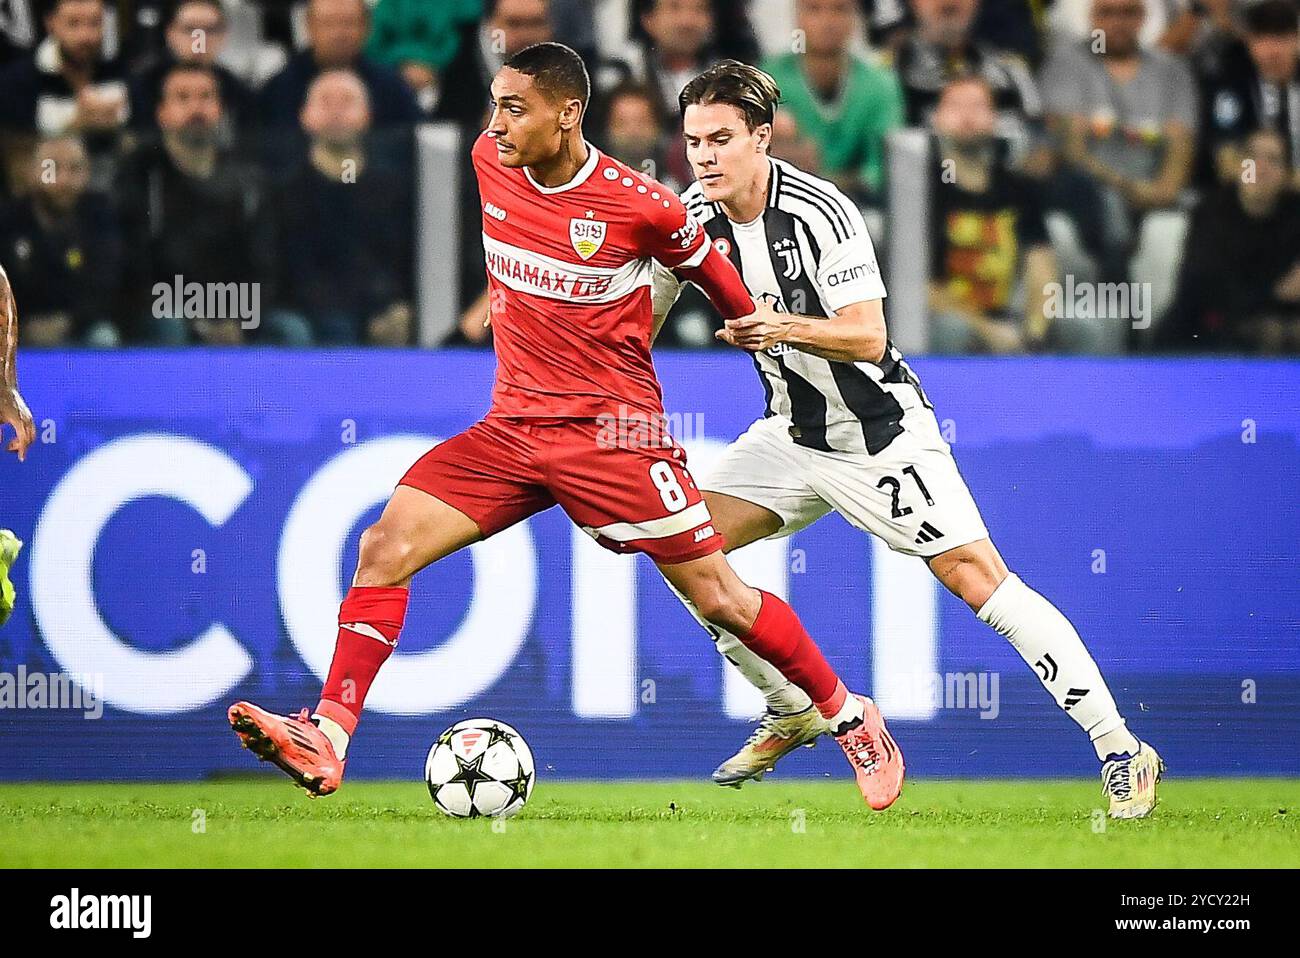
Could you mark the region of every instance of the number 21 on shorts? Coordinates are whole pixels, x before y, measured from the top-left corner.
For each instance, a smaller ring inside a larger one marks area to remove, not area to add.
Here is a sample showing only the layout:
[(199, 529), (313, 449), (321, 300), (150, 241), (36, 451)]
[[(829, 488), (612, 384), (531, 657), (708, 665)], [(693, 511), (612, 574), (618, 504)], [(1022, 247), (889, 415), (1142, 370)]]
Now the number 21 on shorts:
[[(891, 498), (891, 518), (898, 519), (910, 515), (913, 511), (912, 506), (901, 506), (899, 501), (902, 485), (898, 478), (887, 475), (881, 478), (877, 484), (878, 488), (889, 490)], [(903, 468), (902, 472), (911, 476), (928, 506), (934, 506), (934, 500), (919, 474), (914, 466), (909, 465)]]

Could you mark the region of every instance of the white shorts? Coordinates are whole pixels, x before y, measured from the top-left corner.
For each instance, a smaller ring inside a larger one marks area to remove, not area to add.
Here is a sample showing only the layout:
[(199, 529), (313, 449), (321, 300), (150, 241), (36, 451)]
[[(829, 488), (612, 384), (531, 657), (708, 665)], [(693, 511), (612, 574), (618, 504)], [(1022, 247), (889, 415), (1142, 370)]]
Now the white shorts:
[(931, 410), (924, 408), (909, 410), (903, 421), (904, 430), (881, 453), (820, 451), (797, 445), (788, 433), (790, 423), (782, 417), (759, 419), (727, 449), (700, 483), (701, 489), (742, 499), (764, 507), (779, 516), (784, 524), (771, 538), (791, 535), (834, 509), (856, 527), (879, 537), (896, 552), (928, 558), (989, 536), (987, 530)]

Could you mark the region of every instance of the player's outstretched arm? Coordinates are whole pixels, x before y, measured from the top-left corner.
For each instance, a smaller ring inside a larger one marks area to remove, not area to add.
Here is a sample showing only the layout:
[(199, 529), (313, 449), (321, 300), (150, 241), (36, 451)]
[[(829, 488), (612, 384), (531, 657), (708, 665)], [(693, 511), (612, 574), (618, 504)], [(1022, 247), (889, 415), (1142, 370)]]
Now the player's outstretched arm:
[[(736, 266), (712, 244), (702, 226), (688, 214), (680, 199), (659, 184), (647, 179), (646, 188), (657, 187), (650, 195), (659, 204), (649, 208), (643, 222), (643, 251), (656, 262), (656, 272), (661, 267), (670, 271), (679, 283), (692, 282), (703, 291), (725, 321), (751, 315), (755, 310), (755, 304)], [(654, 291), (656, 332), (680, 288), (670, 284)]]
[(706, 244), (703, 258), (695, 265), (682, 264), (672, 269), (676, 276), (684, 282), (692, 282), (704, 292), (724, 320), (732, 321), (755, 314), (756, 306), (738, 271), (729, 259), (710, 244)]
[(764, 350), (781, 343), (828, 360), (846, 362), (880, 362), (884, 357), (887, 337), (882, 300), (875, 299), (850, 304), (837, 310), (834, 316), (827, 318), (810, 317), (777, 312), (769, 303), (760, 303), (757, 312), (752, 316), (727, 322), (725, 328), (717, 333), (719, 339), (752, 352)]
[(16, 435), (8, 444), (9, 451), (15, 452), (21, 460), (25, 459), (27, 449), (34, 440), (35, 432), (31, 413), (18, 390), (16, 367), (16, 351), (18, 335), (16, 303), (6, 274), (0, 266), (0, 433), (5, 423), (13, 428)]

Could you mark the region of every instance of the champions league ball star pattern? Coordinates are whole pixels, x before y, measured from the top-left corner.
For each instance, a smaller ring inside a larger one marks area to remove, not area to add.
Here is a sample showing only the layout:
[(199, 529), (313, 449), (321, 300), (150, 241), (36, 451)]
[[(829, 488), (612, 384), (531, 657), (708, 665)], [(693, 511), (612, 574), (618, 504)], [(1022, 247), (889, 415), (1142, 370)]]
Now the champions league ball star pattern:
[(521, 735), (509, 725), (492, 719), (469, 719), (450, 727), (440, 735), (428, 754), (425, 770), (426, 781), (435, 805), (448, 816), (460, 818), (494, 817), (507, 818), (517, 814), (529, 799), (535, 779), (535, 765), (531, 751)]

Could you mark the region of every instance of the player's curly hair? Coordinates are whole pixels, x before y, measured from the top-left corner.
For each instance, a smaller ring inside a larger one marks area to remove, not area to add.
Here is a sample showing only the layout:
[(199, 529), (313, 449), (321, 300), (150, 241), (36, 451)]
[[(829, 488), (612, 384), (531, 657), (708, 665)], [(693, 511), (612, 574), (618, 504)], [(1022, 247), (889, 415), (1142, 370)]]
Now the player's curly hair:
[(754, 66), (735, 60), (724, 60), (692, 79), (682, 90), (678, 99), (682, 117), (689, 105), (721, 103), (733, 106), (742, 114), (750, 131), (765, 123), (772, 123), (781, 95), (779, 87), (773, 77)]

